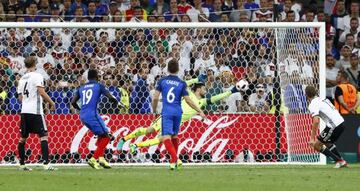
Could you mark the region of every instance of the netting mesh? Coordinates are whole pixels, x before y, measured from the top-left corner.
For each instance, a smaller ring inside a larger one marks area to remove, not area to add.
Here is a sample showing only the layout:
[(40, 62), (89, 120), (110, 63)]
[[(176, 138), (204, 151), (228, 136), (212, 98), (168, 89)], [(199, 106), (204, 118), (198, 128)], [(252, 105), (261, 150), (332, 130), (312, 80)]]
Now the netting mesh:
[(318, 153), (314, 151), (308, 143), (308, 138), (310, 126), (312, 123), (312, 119), (307, 113), (307, 108), (308, 104), (306, 100), (305, 91), (306, 86), (311, 85), (320, 90), (319, 83), (319, 35), (317, 29), (311, 28), (299, 28), (295, 29), (278, 29), (278, 42), (277, 46), (279, 67), (283, 101), (287, 109), (284, 114), (287, 133), (289, 161), (294, 162), (318, 162), (320, 159)]
[[(106, 151), (106, 158), (112, 162), (130, 163), (137, 162), (159, 163), (169, 161), (163, 144), (138, 149), (133, 155), (129, 151), (129, 144), (143, 141), (158, 136), (154, 133), (128, 140), (120, 151), (116, 150), (117, 141), (137, 128), (150, 126), (155, 119), (151, 112), (151, 100), (156, 82), (161, 77), (167, 74), (166, 64), (172, 59), (179, 59), (180, 67), (179, 77), (185, 80), (197, 79), (200, 74), (207, 74), (205, 99), (231, 90), (240, 79), (247, 79), (250, 89), (231, 94), (216, 102), (203, 107), (208, 119), (203, 121), (196, 117), (189, 120), (181, 127), (179, 153), (180, 158), (185, 162), (282, 162), (288, 161), (313, 162), (318, 161), (318, 155), (313, 155), (314, 151), (307, 145), (309, 137), (310, 119), (306, 113), (306, 101), (303, 90), (308, 83), (318, 87), (319, 44), (316, 28), (283, 29), (261, 28), (162, 28), (94, 29), (78, 28), (43, 29), (8, 28), (2, 29), (1, 50), (1, 94), (0, 100), (2, 114), (0, 118), (0, 160), (4, 163), (16, 163), (21, 103), (17, 100), (16, 89), (19, 79), (26, 71), (24, 67), (24, 57), (31, 55), (37, 56), (37, 71), (43, 75), (46, 82), (46, 91), (57, 105), (54, 113), (45, 110), (49, 133), (50, 158), (52, 163), (84, 163), (95, 149), (96, 137), (80, 122), (78, 113), (69, 103), (76, 89), (87, 81), (87, 72), (89, 68), (97, 68), (101, 74), (101, 81), (121, 103), (121, 107), (114, 107), (104, 96), (98, 105), (100, 113), (116, 139), (109, 144)], [(281, 109), (280, 135), (276, 135), (274, 99), (278, 93), (274, 89), (276, 64), (278, 64), (283, 102)], [(29, 163), (41, 162), (39, 140), (33, 135), (28, 140), (26, 154)], [(279, 57), (275, 61), (276, 50)], [(277, 34), (277, 47), (274, 43)]]

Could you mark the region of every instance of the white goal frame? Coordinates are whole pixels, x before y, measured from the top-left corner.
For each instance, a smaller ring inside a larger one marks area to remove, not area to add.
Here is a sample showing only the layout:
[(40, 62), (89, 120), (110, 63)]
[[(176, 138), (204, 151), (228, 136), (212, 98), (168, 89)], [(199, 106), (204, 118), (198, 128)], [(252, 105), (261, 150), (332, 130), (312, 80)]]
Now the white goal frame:
[[(326, 34), (325, 23), (321, 22), (251, 22), (247, 23), (239, 22), (233, 22), (221, 23), (223, 22), (207, 23), (175, 23), (171, 22), (161, 23), (152, 23), (146, 22), (142, 23), (134, 22), (120, 22), (122, 23), (106, 22), (103, 23), (97, 22), (92, 23), (88, 22), (82, 22), (78, 23), (74, 22), (0, 22), (0, 28), (113, 28), (117, 29), (122, 28), (128, 28), (132, 29), (141, 28), (304, 28), (306, 27), (319, 29), (319, 82), (319, 95), (322, 99), (326, 97), (326, 74), (325, 70), (326, 68), (325, 61), (326, 55), (325, 50), (325, 44)], [(302, 162), (273, 162), (251, 163), (248, 164), (265, 165), (282, 165), (286, 164), (297, 165), (322, 165), (326, 164), (326, 156), (320, 153), (320, 161), (312, 163)], [(186, 165), (243, 165), (247, 163), (237, 163), (191, 163)], [(165, 164), (144, 164), (140, 163), (128, 164), (115, 163), (112, 165), (123, 166), (162, 166)], [(57, 166), (82, 166), (86, 164), (53, 164)], [(320, 131), (325, 128), (325, 124), (321, 121), (320, 127)], [(0, 166), (13, 166), (18, 164), (1, 164)], [(40, 164), (28, 164), (32, 166), (36, 166)]]

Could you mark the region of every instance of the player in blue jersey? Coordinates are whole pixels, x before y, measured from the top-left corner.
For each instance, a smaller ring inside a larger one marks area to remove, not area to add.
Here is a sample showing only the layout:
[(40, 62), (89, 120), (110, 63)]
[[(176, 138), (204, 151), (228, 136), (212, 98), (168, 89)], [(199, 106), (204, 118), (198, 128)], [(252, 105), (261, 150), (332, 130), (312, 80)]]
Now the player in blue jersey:
[[(98, 83), (98, 74), (97, 70), (89, 70), (88, 74), (88, 78), (89, 82), (82, 86), (76, 91), (71, 103), (76, 109), (80, 110), (80, 119), (84, 125), (90, 129), (98, 138), (97, 143), (97, 148), (92, 158), (88, 162), (89, 165), (95, 169), (100, 169), (102, 165), (102, 167), (107, 168), (111, 168), (108, 162), (104, 158), (104, 152), (107, 145), (110, 141), (112, 137), (110, 133), (103, 120), (98, 113), (97, 109), (97, 105), (100, 100), (102, 94), (108, 97), (110, 101), (117, 104), (118, 102), (116, 98), (110, 94), (108, 90), (102, 84)], [(81, 108), (76, 104), (79, 99), (81, 100)]]
[(180, 167), (181, 163), (177, 156), (177, 151), (179, 142), (178, 135), (179, 130), (182, 116), (182, 111), (181, 102), (183, 97), (188, 105), (198, 112), (204, 119), (205, 117), (203, 111), (191, 100), (187, 91), (187, 87), (186, 83), (176, 76), (179, 70), (179, 63), (174, 59), (168, 63), (168, 69), (169, 75), (160, 79), (157, 85), (152, 105), (153, 112), (156, 113), (156, 110), (159, 99), (160, 93), (162, 96), (163, 104), (162, 113), (161, 111), (162, 119), (162, 134), (160, 138), (161, 142), (163, 142), (167, 150), (171, 157), (170, 164), (170, 169), (174, 170)]

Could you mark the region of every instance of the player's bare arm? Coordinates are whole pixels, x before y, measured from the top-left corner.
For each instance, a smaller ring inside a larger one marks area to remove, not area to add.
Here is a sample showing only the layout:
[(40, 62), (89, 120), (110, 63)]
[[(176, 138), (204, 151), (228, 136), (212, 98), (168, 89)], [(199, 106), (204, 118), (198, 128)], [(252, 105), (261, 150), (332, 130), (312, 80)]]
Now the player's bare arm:
[(37, 89), (42, 98), (48, 103), (50, 104), (50, 109), (52, 112), (55, 108), (55, 104), (49, 96), (45, 91), (45, 88), (43, 87), (38, 86)]
[(344, 97), (342, 95), (338, 97), (338, 100), (341, 105), (342, 106), (348, 111), (352, 110), (351, 109), (351, 107), (350, 109), (346, 103), (345, 104)]
[(309, 142), (311, 146), (313, 146), (315, 149), (320, 150), (320, 148), (315, 148), (316, 144), (315, 145), (316, 141), (316, 137), (317, 131), (319, 127), (320, 122), (320, 118), (318, 116), (314, 116), (316, 117), (313, 117), (312, 128), (311, 133), (310, 142)]
[(79, 94), (77, 93), (75, 93), (75, 94), (71, 101), (71, 104), (75, 109), (80, 110), (82, 109), (78, 106), (77, 102), (80, 98)]
[(154, 95), (152, 105), (152, 109), (153, 113), (157, 114), (155, 113), (157, 113), (156, 109), (159, 101), (160, 93), (160, 92), (156, 90)]

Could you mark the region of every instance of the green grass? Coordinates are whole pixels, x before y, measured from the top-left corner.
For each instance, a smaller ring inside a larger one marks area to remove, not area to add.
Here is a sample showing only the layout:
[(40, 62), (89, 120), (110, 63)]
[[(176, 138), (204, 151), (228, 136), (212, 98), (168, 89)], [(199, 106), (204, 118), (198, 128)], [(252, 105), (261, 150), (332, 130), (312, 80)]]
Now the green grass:
[(23, 172), (19, 171), (14, 167), (0, 167), (0, 191), (64, 191), (110, 191), (114, 190), (125, 191), (129, 190), (134, 191), (150, 191), (161, 190), (174, 191), (178, 190), (185, 191), (198, 191), (202, 190), (211, 191), (227, 191), (236, 190), (255, 191), (259, 190), (266, 191), (288, 191), (292, 190), (307, 191), (313, 190), (320, 191), (360, 191), (360, 164), (352, 164), (349, 168), (337, 169), (333, 169), (333, 165), (319, 166), (294, 166), (290, 165), (280, 166), (193, 166), (185, 166), (181, 171), (170, 171), (165, 167), (118, 167), (108, 170), (94, 170), (87, 167), (60, 167), (59, 171), (53, 172), (45, 172), (39, 167), (30, 172)]

